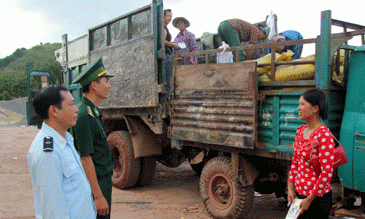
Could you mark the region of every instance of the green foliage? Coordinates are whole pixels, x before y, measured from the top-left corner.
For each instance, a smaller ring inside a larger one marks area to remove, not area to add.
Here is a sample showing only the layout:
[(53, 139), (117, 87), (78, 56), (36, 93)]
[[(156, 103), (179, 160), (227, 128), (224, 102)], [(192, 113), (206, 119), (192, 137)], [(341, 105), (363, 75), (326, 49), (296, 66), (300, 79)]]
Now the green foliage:
[[(0, 100), (9, 100), (24, 97), (27, 95), (27, 74), (28, 70), (32, 69), (43, 70), (47, 70), (51, 72), (56, 84), (61, 84), (61, 67), (59, 63), (55, 60), (54, 55), (54, 51), (61, 48), (61, 43), (47, 43), (45, 44), (37, 45), (28, 50), (24, 48), (18, 49), (11, 55), (4, 58), (5, 59), (0, 59)], [(35, 81), (34, 78), (31, 82), (31, 84), (35, 85)]]
[(17, 49), (13, 54), (2, 59), (0, 59), (0, 69), (1, 69), (5, 67), (10, 63), (12, 62), (18, 58), (22, 57), (25, 54), (26, 50), (25, 48), (20, 48), (22, 49)]

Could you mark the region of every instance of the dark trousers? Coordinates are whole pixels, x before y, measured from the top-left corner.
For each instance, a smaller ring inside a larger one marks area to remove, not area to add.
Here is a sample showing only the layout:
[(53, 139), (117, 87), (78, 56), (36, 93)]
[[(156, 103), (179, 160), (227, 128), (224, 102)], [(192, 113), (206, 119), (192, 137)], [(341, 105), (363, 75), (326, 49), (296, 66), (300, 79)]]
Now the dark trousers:
[(111, 174), (103, 176), (102, 177), (98, 177), (98, 181), (100, 188), (102, 191), (103, 195), (107, 201), (109, 206), (109, 214), (104, 216), (97, 215), (97, 219), (110, 219), (111, 209), (111, 203), (112, 191), (112, 187)]
[(166, 81), (166, 87), (167, 97), (168, 99), (170, 95), (171, 85), (171, 74), (172, 76), (171, 67), (171, 55), (167, 54), (166, 55), (165, 65)]
[[(331, 191), (321, 196), (323, 197), (316, 197), (312, 202), (308, 210), (303, 212), (298, 218), (299, 219), (328, 219), (329, 217), (332, 206), (332, 191)], [(301, 195), (297, 193), (297, 197), (301, 199), (303, 199), (307, 197), (302, 195)]]

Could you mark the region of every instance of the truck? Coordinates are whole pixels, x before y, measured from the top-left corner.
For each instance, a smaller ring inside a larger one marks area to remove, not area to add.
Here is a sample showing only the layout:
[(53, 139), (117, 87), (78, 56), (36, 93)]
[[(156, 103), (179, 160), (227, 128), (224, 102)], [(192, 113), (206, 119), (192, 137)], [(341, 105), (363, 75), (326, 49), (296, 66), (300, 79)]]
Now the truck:
[[(87, 34), (68, 42), (67, 34), (62, 36), (62, 47), (54, 53), (63, 68), (63, 84), (67, 86), (77, 102), (82, 96), (79, 85), (72, 84), (72, 79), (94, 60), (102, 55), (105, 70), (115, 76), (110, 82), (112, 86), (109, 99), (102, 101), (99, 106), (103, 116), (103, 125), (116, 167), (112, 177), (113, 186), (120, 189), (147, 185), (152, 182), (156, 168), (156, 162), (175, 168), (187, 159), (194, 171), (200, 175), (200, 193), (206, 209), (213, 218), (238, 218), (246, 216), (252, 207), (255, 192), (266, 194), (275, 193), (277, 197), (286, 197), (286, 190), (293, 150), (292, 146), (297, 128), (305, 122), (299, 120), (297, 112), (298, 101), (302, 93), (309, 89), (318, 88), (326, 94), (329, 117), (325, 124), (344, 146), (349, 162), (336, 169), (333, 179), (334, 194), (345, 196), (355, 192), (362, 196), (365, 191), (365, 174), (361, 164), (365, 149), (364, 85), (365, 65), (364, 26), (333, 19), (330, 11), (321, 12), (321, 31), (319, 37), (289, 42), (265, 43), (230, 48), (226, 51), (271, 48), (271, 63), (258, 64), (254, 61), (227, 63), (212, 63), (210, 57), (223, 50), (213, 49), (175, 55), (172, 59), (173, 72), (170, 97), (166, 94), (165, 49), (163, 34), (163, 2), (154, 0), (151, 4), (89, 29)], [(275, 47), (296, 44), (315, 44), (315, 60), (275, 62)], [(293, 80), (281, 81), (275, 80), (275, 68), (282, 65), (313, 65), (315, 69), (314, 77), (306, 80)], [(271, 81), (258, 81), (257, 68), (271, 66)], [(198, 65), (182, 65), (179, 58), (192, 55), (203, 57)], [(355, 36), (361, 36), (361, 46), (349, 46), (347, 42)], [(342, 72), (343, 78), (342, 83), (334, 83), (333, 72)], [(343, 27), (343, 33), (333, 34), (331, 30), (332, 25)], [(33, 114), (31, 101), (36, 91), (32, 90), (28, 103), (29, 112)], [(36, 74), (42, 77), (49, 77), (49, 73)]]

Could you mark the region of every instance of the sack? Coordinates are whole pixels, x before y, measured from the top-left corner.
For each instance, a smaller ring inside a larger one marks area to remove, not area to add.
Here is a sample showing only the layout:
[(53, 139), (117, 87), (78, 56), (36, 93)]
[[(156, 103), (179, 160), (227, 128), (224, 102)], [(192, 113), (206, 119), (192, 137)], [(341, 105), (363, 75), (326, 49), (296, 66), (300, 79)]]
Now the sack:
[(214, 45), (213, 42), (214, 38), (214, 34), (208, 32), (204, 32), (202, 36), (201, 37), (201, 42), (205, 45), (207, 49), (214, 49)]
[[(275, 62), (291, 61), (291, 57), (295, 54), (290, 50), (289, 50), (286, 52), (281, 54), (277, 53), (275, 53)], [(256, 60), (257, 64), (262, 64), (271, 63), (271, 53), (264, 56), (254, 60), (255, 62)], [(257, 67), (256, 72), (257, 70), (258, 75), (260, 76), (266, 73), (270, 72), (270, 76), (271, 74), (270, 69), (271, 71), (271, 66), (266, 66), (262, 67)]]
[[(277, 67), (275, 73), (275, 80), (278, 81), (282, 81), (301, 80), (305, 80), (314, 79), (315, 71), (315, 65), (313, 64), (301, 64), (299, 65), (282, 65)], [(315, 60), (315, 55), (313, 55), (300, 59), (294, 60), (297, 61), (311, 61)], [(270, 76), (271, 76), (271, 72), (266, 73)]]
[(273, 14), (273, 11), (270, 11), (270, 13), (267, 18), (266, 22), (266, 26), (270, 28), (270, 30), (269, 35), (267, 39), (272, 40), (273, 37), (277, 35), (276, 25), (275, 16), (277, 16)]
[(217, 63), (233, 63), (233, 55), (231, 51), (226, 52), (225, 50), (230, 47), (228, 46), (230, 45), (226, 44), (223, 40), (222, 42), (222, 46), (219, 47), (219, 49), (224, 49), (221, 53), (217, 53)]

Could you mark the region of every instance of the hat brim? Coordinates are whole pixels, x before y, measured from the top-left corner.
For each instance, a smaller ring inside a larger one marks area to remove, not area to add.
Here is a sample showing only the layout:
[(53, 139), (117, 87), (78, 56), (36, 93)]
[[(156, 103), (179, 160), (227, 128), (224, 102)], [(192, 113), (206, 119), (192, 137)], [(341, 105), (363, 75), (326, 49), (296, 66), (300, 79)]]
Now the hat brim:
[(107, 74), (105, 74), (100, 77), (114, 77), (114, 75), (112, 75), (105, 73)]
[(190, 23), (186, 18), (182, 17), (178, 17), (174, 19), (172, 23), (175, 28), (177, 28), (177, 24), (181, 19), (185, 24), (186, 25), (185, 28), (188, 28), (190, 25)]

